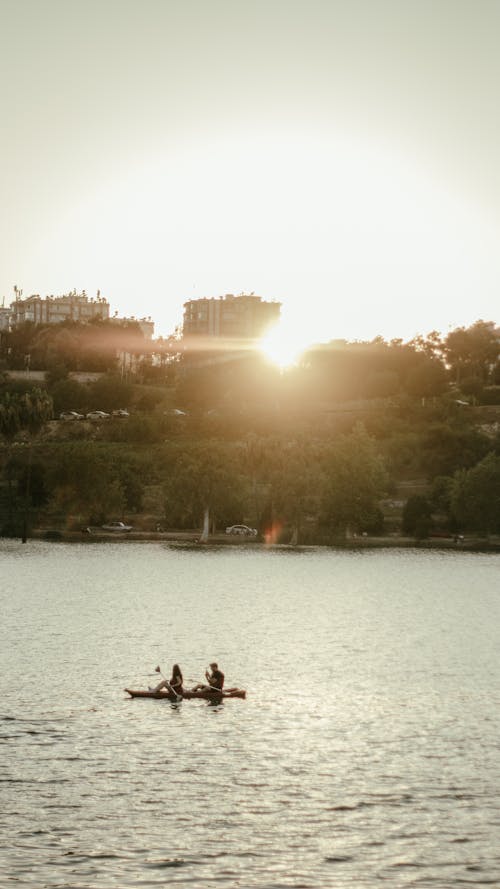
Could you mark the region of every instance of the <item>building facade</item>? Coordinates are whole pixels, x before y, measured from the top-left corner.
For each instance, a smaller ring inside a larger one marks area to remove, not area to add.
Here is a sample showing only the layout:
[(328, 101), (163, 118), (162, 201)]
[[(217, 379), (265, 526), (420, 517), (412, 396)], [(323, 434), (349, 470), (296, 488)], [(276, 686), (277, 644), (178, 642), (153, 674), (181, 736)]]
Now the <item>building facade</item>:
[(212, 337), (227, 339), (256, 340), (262, 337), (268, 329), (279, 321), (281, 305), (278, 301), (267, 302), (252, 293), (239, 295), (227, 294), (223, 296), (190, 300), (184, 304), (183, 329), (183, 337), (188, 338), (193, 336)]
[(10, 307), (0, 306), (0, 330), (9, 330), (10, 324), (10, 319), (11, 311)]
[(79, 295), (76, 291), (57, 297), (52, 296), (42, 297), (36, 294), (22, 299), (21, 292), (16, 287), (16, 298), (10, 305), (10, 325), (14, 327), (28, 321), (38, 324), (55, 324), (65, 321), (73, 321), (85, 323), (96, 318), (105, 319), (109, 318), (110, 307), (108, 302), (97, 293), (96, 298), (89, 298), (84, 291)]

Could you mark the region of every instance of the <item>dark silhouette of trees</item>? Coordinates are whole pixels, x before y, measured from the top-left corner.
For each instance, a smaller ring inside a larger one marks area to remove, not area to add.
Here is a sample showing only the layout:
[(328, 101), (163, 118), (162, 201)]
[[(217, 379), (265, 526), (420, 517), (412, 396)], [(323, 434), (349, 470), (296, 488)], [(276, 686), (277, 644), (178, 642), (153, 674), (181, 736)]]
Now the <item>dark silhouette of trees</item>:
[(404, 507), (402, 517), (402, 529), (405, 534), (413, 535), (418, 538), (422, 539), (428, 536), (432, 523), (432, 508), (428, 499), (420, 495), (412, 495), (407, 501)]
[(454, 477), (451, 495), (451, 512), (459, 527), (475, 530), (485, 534), (500, 533), (500, 456), (491, 453), (469, 470), (459, 471)]
[(476, 377), (486, 384), (493, 376), (498, 365), (500, 356), (500, 335), (493, 321), (479, 320), (468, 328), (460, 327), (450, 332), (444, 342), (444, 355), (450, 367), (454, 379), (459, 386), (464, 377)]

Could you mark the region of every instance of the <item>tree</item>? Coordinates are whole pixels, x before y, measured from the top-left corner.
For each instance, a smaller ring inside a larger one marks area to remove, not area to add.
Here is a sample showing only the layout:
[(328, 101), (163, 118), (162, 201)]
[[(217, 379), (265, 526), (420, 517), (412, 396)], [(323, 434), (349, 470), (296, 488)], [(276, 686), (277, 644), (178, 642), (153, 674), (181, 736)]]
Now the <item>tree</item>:
[(203, 525), (202, 540), (207, 539), (210, 530), (214, 530), (218, 520), (223, 516), (227, 524), (238, 519), (243, 506), (245, 486), (244, 479), (234, 453), (228, 448), (223, 448), (219, 441), (208, 441), (204, 444), (194, 446), (175, 455), (170, 468), (170, 472), (164, 485), (165, 519), (168, 525), (178, 524), (182, 527), (190, 526), (195, 527)]
[[(32, 461), (32, 450), (33, 440), (44, 425), (52, 416), (53, 410), (52, 400), (47, 393), (37, 388), (33, 388), (29, 391), (22, 393), (4, 393), (0, 400), (0, 432), (7, 440), (10, 446), (19, 432), (23, 430), (28, 433), (29, 441), (27, 469), (22, 525), (22, 540), (24, 544), (27, 538), (31, 498), (30, 486)], [(9, 474), (9, 524), (12, 525), (12, 500), (11, 477)]]
[(267, 490), (267, 504), (259, 522), (266, 539), (275, 543), (284, 525), (290, 525), (292, 530), (291, 542), (297, 546), (301, 534), (304, 517), (308, 511), (317, 511), (317, 503), (321, 486), (322, 474), (318, 467), (320, 460), (320, 450), (316, 442), (303, 438), (290, 441), (283, 441), (279, 439), (267, 440), (265, 450), (265, 458), (260, 467), (260, 480)]
[(132, 386), (121, 379), (118, 375), (112, 374), (108, 374), (101, 377), (91, 386), (89, 396), (89, 402), (92, 409), (101, 410), (110, 412), (115, 409), (126, 408), (130, 403), (132, 395)]
[(500, 339), (494, 321), (486, 322), (480, 319), (468, 328), (460, 327), (450, 332), (445, 339), (444, 348), (446, 359), (452, 370), (455, 379), (459, 386), (463, 376), (479, 377), (484, 383), (488, 382), (490, 376), (498, 365), (500, 354)]
[(429, 397), (441, 395), (446, 390), (446, 372), (444, 366), (439, 360), (432, 358), (425, 358), (409, 371), (406, 379), (405, 388), (408, 393), (424, 400)]
[(491, 448), (491, 444), (487, 437), (475, 429), (471, 428), (458, 428), (442, 423), (435, 423), (424, 432), (421, 440), (419, 449), (420, 467), (426, 474), (429, 480), (439, 475), (452, 475), (459, 469), (472, 467), (475, 463), (486, 455)]
[(474, 467), (468, 470), (462, 470), (455, 474), (451, 497), (451, 508), (452, 514), (459, 525), (487, 534), (500, 533), (500, 457), (491, 452)]
[(325, 488), (322, 500), (321, 520), (324, 525), (333, 529), (335, 533), (341, 533), (347, 536), (353, 531), (376, 520), (379, 500), (383, 493), (387, 478), (382, 460), (376, 451), (374, 442), (367, 434), (363, 426), (358, 424), (350, 436), (341, 436), (333, 445), (325, 461)]
[(471, 396), (473, 404), (475, 405), (482, 394), (483, 390), (483, 382), (480, 376), (465, 376), (460, 383), (460, 389), (463, 394), (467, 396)]
[(402, 522), (402, 529), (405, 534), (413, 534), (419, 538), (427, 537), (431, 526), (431, 505), (427, 499), (420, 495), (413, 495), (408, 498), (403, 509)]
[(58, 416), (61, 412), (70, 410), (86, 412), (88, 405), (89, 396), (87, 387), (72, 379), (60, 379), (52, 385), (50, 391), (53, 401), (55, 415)]
[(75, 516), (83, 524), (100, 524), (106, 519), (122, 514), (125, 504), (125, 496), (115, 455), (107, 448), (95, 443), (86, 441), (73, 443), (59, 447), (56, 459), (48, 469), (48, 486), (51, 492), (50, 509), (53, 513), (62, 513), (64, 517)]

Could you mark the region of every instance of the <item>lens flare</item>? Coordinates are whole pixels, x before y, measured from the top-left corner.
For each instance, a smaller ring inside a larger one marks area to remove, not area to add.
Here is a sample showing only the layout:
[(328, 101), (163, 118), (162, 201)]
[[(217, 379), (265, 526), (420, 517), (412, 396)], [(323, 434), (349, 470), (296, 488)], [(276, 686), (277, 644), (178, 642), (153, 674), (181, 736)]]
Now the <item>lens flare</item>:
[(300, 332), (295, 330), (287, 330), (283, 325), (276, 325), (260, 340), (259, 347), (269, 360), (278, 366), (283, 369), (290, 367), (296, 364), (302, 353), (307, 347), (304, 337), (300, 335)]

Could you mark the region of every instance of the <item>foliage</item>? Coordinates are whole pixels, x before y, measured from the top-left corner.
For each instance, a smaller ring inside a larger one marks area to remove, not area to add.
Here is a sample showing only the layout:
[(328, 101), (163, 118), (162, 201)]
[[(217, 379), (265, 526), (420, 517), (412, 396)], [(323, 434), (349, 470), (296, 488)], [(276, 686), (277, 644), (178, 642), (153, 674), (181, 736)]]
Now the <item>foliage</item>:
[(120, 418), (107, 423), (100, 431), (101, 440), (134, 444), (138, 446), (156, 444), (164, 440), (168, 422), (166, 418), (142, 413), (132, 413), (128, 419)]
[(332, 444), (324, 462), (325, 482), (321, 514), (322, 524), (329, 527), (336, 533), (345, 534), (349, 531), (358, 531), (376, 519), (378, 503), (387, 482), (387, 477), (382, 461), (375, 448), (373, 440), (369, 437), (363, 427), (358, 425), (354, 432), (349, 436), (340, 436), (338, 440)]
[(136, 398), (135, 405), (136, 409), (143, 412), (150, 412), (154, 410), (163, 399), (164, 395), (162, 391), (158, 389), (156, 390), (149, 389), (149, 390), (142, 392), (139, 397)]
[(459, 525), (468, 528), (487, 534), (500, 532), (500, 457), (491, 452), (475, 466), (468, 470), (459, 471), (454, 477), (451, 498), (451, 508), (452, 514)]
[(208, 441), (200, 445), (196, 445), (171, 452), (168, 467), (169, 472), (164, 484), (165, 521), (168, 526), (187, 527), (200, 527), (206, 509), (210, 514), (212, 527), (221, 522), (229, 524), (239, 521), (243, 508), (245, 485), (237, 457), (230, 448), (221, 446), (220, 442)]
[(487, 453), (491, 446), (489, 439), (474, 428), (453, 426), (442, 423), (437, 423), (432, 425), (423, 433), (420, 448), (420, 466), (430, 480), (439, 475), (451, 475), (459, 469), (471, 467)]
[[(322, 451), (315, 442), (303, 438), (290, 441), (275, 439), (259, 442), (253, 441), (253, 452), (251, 465), (254, 485), (256, 475), (266, 488), (266, 501), (261, 512), (257, 517), (257, 522), (266, 539), (273, 540), (277, 529), (289, 524), (292, 529), (292, 542), (298, 544), (304, 519), (308, 512), (317, 512), (317, 502), (321, 488), (322, 474), (317, 465)], [(255, 455), (259, 449), (263, 458), (255, 466)]]
[(132, 395), (132, 386), (123, 380), (117, 374), (105, 374), (98, 379), (90, 386), (89, 399), (90, 409), (111, 412), (116, 409), (127, 408), (130, 403)]
[(42, 461), (31, 463), (28, 454), (19, 452), (7, 461), (5, 468), (5, 475), (10, 484), (16, 484), (17, 495), (24, 500), (28, 500), (33, 507), (38, 508), (44, 506), (48, 500), (48, 494), (46, 482), (46, 467)]
[(433, 511), (445, 515), (449, 515), (451, 508), (451, 501), (453, 489), (453, 478), (449, 476), (437, 476), (433, 481), (430, 494), (430, 503)]
[(82, 370), (100, 372), (116, 369), (119, 355), (141, 355), (145, 349), (144, 336), (137, 322), (130, 321), (119, 323), (112, 319), (94, 319), (87, 324), (68, 320), (57, 324), (35, 324), (27, 322), (17, 326), (2, 336), (0, 357), (4, 359), (9, 369), (24, 369), (26, 362), (26, 356), (30, 355), (30, 365), (32, 369), (45, 370), (58, 366), (62, 366), (70, 371)]
[(9, 440), (13, 440), (18, 433), (24, 429), (32, 435), (36, 434), (41, 428), (52, 416), (53, 409), (52, 400), (46, 392), (36, 388), (34, 388), (26, 392), (22, 393), (3, 392), (0, 398), (0, 435)]
[(58, 449), (57, 458), (48, 466), (47, 479), (51, 495), (50, 508), (51, 512), (83, 516), (82, 520), (88, 523), (99, 523), (109, 518), (121, 515), (125, 505), (125, 495), (118, 466), (112, 453), (107, 449), (92, 442), (75, 442)]
[(403, 509), (402, 522), (402, 529), (405, 534), (414, 534), (417, 536), (427, 536), (423, 532), (430, 529), (432, 508), (428, 499), (420, 495), (413, 495), (407, 500)]
[(450, 332), (444, 341), (444, 353), (455, 379), (459, 384), (464, 376), (478, 377), (483, 383), (487, 382), (497, 366), (500, 358), (500, 341), (495, 323), (491, 321), (478, 320), (469, 328), (460, 327)]
[(57, 380), (50, 388), (50, 393), (53, 400), (54, 413), (56, 417), (63, 411), (69, 411), (73, 410), (78, 412), (87, 413), (89, 402), (89, 394), (87, 386), (80, 383), (75, 380), (66, 378)]
[(445, 391), (447, 383), (446, 376), (446, 371), (442, 363), (436, 359), (431, 358), (427, 358), (411, 369), (407, 376), (405, 388), (408, 394), (421, 398), (433, 397), (440, 395)]

